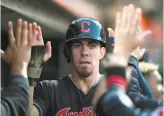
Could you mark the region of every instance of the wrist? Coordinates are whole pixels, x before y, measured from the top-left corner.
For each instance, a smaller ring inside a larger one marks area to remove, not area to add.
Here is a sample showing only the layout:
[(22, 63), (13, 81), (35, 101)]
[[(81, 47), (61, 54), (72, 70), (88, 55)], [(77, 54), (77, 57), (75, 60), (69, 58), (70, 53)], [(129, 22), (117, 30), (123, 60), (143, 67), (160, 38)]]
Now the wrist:
[(128, 59), (125, 59), (125, 57), (119, 55), (111, 54), (107, 54), (103, 60), (102, 61), (102, 66), (105, 68), (113, 67), (117, 66), (126, 67), (128, 63)]
[(114, 53), (115, 55), (124, 57), (124, 59), (128, 61), (130, 52), (129, 51), (129, 50), (124, 47), (115, 47), (113, 51), (113, 55)]
[(26, 63), (17, 63), (15, 62), (11, 64), (11, 75), (21, 75), (26, 78), (27, 78), (27, 70), (28, 64)]
[(135, 67), (135, 68), (139, 66), (139, 62), (138, 61), (134, 56), (130, 55), (128, 63), (128, 65), (131, 65)]

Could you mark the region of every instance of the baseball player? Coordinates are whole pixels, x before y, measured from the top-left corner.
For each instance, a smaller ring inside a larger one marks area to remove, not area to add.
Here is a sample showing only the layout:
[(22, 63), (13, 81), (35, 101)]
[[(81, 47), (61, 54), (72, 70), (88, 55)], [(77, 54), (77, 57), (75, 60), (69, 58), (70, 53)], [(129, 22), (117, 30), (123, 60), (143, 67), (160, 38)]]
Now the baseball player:
[(65, 57), (66, 57), (68, 62), (72, 62), (72, 74), (71, 74), (56, 81), (55, 80), (49, 81), (44, 81), (37, 84), (35, 88), (34, 95), (34, 107), (36, 107), (39, 113), (39, 114), (51, 116), (78, 116), (76, 115), (91, 116), (96, 115), (92, 106), (91, 101), (96, 88), (99, 83), (103, 77), (99, 72), (99, 62), (104, 56), (106, 52), (105, 47), (106, 42), (105, 31), (102, 26), (99, 22), (93, 19), (89, 18), (81, 18), (72, 22), (68, 28), (66, 35), (66, 38), (64, 50)]

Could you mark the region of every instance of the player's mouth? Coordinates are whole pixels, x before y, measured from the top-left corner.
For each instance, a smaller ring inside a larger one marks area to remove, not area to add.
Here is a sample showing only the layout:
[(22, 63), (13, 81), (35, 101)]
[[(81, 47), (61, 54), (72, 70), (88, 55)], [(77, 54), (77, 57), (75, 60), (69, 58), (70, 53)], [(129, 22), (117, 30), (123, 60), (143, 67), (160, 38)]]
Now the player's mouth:
[(91, 62), (87, 61), (80, 61), (80, 64), (91, 64)]

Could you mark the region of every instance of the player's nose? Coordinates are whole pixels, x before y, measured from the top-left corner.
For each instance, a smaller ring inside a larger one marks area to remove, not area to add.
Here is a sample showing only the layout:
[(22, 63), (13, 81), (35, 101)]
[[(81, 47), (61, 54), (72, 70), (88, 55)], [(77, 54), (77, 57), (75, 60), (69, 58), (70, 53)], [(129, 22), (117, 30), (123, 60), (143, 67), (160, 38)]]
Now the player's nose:
[(89, 49), (85, 44), (83, 47), (82, 45), (81, 54), (83, 56), (88, 56), (89, 54)]

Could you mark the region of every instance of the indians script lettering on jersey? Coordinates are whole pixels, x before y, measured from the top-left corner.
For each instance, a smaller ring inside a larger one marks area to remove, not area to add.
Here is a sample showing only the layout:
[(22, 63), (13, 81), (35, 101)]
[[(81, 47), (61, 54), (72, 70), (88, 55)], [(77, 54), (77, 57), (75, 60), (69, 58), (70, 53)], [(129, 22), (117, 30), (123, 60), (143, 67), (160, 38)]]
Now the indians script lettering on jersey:
[[(59, 111), (57, 112), (56, 116), (99, 116), (93, 111), (93, 107), (85, 107), (85, 108), (84, 107), (82, 112), (69, 112), (70, 108), (64, 108), (64, 109), (62, 109)], [(68, 112), (69, 112), (69, 113)]]

